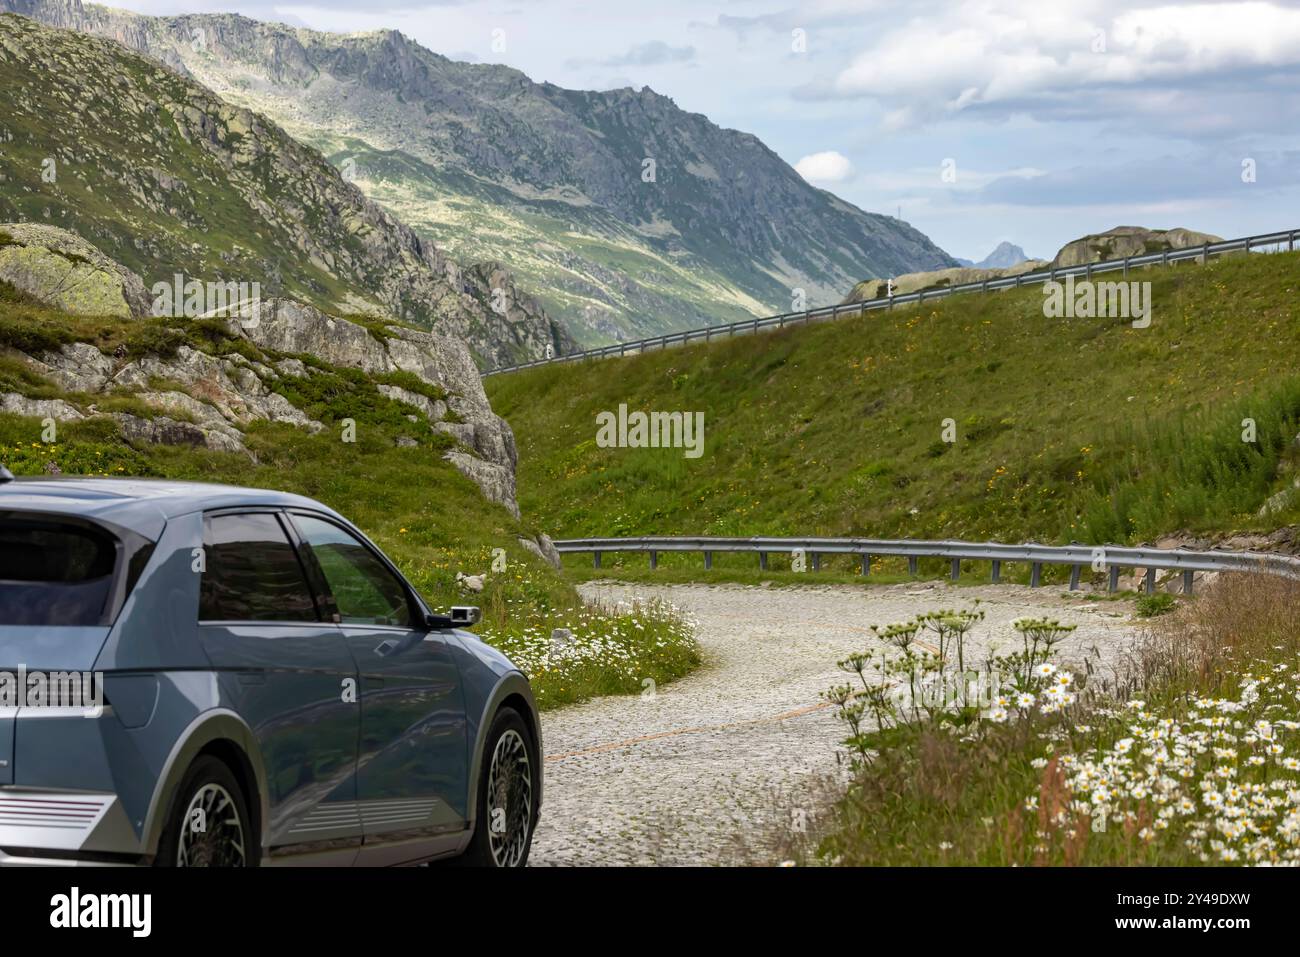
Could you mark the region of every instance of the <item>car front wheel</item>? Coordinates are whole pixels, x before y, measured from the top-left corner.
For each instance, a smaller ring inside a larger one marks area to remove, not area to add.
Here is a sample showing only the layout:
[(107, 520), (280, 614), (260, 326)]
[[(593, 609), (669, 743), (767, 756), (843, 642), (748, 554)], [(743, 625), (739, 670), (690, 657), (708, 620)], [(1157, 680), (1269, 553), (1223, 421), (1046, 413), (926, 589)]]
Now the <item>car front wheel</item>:
[(537, 816), (536, 794), (540, 763), (532, 738), (518, 712), (505, 707), (494, 717), (480, 766), (475, 833), (460, 862), (473, 866), (502, 867), (523, 867), (527, 862)]

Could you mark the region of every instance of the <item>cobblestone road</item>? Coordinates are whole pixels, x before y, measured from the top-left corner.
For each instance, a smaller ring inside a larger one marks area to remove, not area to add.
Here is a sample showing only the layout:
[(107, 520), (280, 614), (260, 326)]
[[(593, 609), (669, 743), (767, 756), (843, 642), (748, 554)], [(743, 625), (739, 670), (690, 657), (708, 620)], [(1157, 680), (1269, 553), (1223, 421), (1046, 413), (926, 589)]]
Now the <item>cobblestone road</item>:
[(990, 646), (1019, 646), (1010, 622), (1022, 616), (1052, 616), (1080, 626), (1058, 657), (1077, 661), (1095, 648), (1102, 662), (1113, 662), (1134, 637), (1130, 605), (1110, 602), (1081, 603), (1052, 590), (1009, 585), (953, 588), (945, 583), (795, 588), (685, 585), (652, 586), (594, 583), (581, 587), (585, 598), (610, 603), (658, 595), (695, 617), (705, 662), (700, 670), (647, 696), (604, 698), (545, 714), (546, 798), (530, 861), (533, 865), (772, 863), (742, 849), (749, 834), (765, 834), (796, 819), (838, 773), (835, 755), (842, 728), (818, 694), (845, 679), (834, 664), (848, 654), (876, 644), (869, 625), (892, 623), (938, 607), (969, 607), (977, 597), (987, 616), (971, 635), (977, 661)]

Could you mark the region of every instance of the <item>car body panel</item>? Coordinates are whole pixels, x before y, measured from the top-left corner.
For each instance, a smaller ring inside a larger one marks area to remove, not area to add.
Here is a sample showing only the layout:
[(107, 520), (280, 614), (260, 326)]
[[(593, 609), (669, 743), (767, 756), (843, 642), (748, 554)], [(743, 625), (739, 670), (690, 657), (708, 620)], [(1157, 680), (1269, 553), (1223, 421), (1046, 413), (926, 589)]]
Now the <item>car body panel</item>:
[[(505, 657), (467, 632), (334, 623), (198, 622), (200, 574), (195, 562), (203, 542), (204, 514), (223, 509), (303, 510), (329, 518), (374, 548), (360, 531), (327, 507), (297, 495), (228, 486), (142, 480), (64, 479), (0, 483), (0, 511), (38, 512), (93, 521), (153, 548), (110, 627), (17, 630), (0, 626), (0, 670), (25, 665), (101, 672), (107, 704), (98, 715), (29, 707), (0, 712), (0, 863), (151, 863), (187, 769), (202, 752), (225, 759), (252, 797), (249, 809), (266, 864), (401, 864), (460, 852), (472, 837), (475, 791), (486, 730), (496, 709), (509, 700), (523, 712), (540, 748), (540, 728), (528, 681)], [(50, 808), (73, 815), (76, 827), (33, 827)], [(422, 623), (429, 608), (402, 578), (412, 597), (414, 619)], [(340, 687), (350, 678), (357, 682), (358, 703), (348, 702)]]

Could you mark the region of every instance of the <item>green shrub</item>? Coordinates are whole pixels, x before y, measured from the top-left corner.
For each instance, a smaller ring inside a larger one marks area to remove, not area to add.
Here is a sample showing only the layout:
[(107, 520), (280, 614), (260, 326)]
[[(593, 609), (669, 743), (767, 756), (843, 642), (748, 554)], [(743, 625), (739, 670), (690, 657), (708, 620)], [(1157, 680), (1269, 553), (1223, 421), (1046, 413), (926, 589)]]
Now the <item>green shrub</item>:
[(1144, 618), (1153, 618), (1167, 613), (1173, 610), (1177, 603), (1173, 595), (1164, 592), (1149, 594), (1142, 594), (1136, 600), (1135, 605), (1138, 616)]

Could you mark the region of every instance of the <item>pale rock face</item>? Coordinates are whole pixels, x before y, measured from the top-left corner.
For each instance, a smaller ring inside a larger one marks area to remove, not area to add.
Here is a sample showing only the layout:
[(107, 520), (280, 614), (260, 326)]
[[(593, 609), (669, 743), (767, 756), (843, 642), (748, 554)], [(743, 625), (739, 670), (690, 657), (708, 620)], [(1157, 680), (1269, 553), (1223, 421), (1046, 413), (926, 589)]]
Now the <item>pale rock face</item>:
[[(421, 409), (437, 429), (453, 436), (464, 448), (451, 450), (444, 457), (475, 483), (489, 500), (502, 504), (518, 518), (515, 478), (517, 451), (511, 427), (491, 410), (478, 369), (465, 343), (456, 337), (391, 325), (379, 336), (358, 324), (326, 315), (308, 305), (278, 299), (263, 303), (258, 323), (229, 319), (227, 328), (263, 348), (315, 356), (333, 365), (359, 369), (373, 375), (403, 370), (448, 393), (445, 403), (394, 386), (380, 385), (380, 392)], [(448, 409), (455, 412), (460, 422), (443, 421)]]
[[(454, 337), (393, 326), (379, 338), (362, 325), (325, 315), (312, 307), (280, 299), (264, 303), (257, 324), (238, 318), (226, 320), (229, 331), (265, 349), (314, 356), (334, 366), (360, 369), (374, 376), (401, 370), (413, 374), (447, 396), (437, 400), (398, 386), (379, 384), (380, 393), (419, 409), (435, 428), (452, 436), (459, 445), (445, 454), (447, 461), (479, 486), (484, 496), (519, 518), (515, 477), (517, 453), (513, 432), (491, 409), (477, 369), (465, 343)], [(312, 372), (300, 359), (288, 358), (276, 362), (274, 368), (236, 354), (214, 356), (182, 344), (171, 357), (152, 355), (128, 361), (107, 356), (88, 343), (72, 343), (38, 356), (19, 355), (32, 369), (71, 393), (99, 394), (125, 389), (166, 414), (150, 420), (122, 413), (114, 415), (126, 436), (137, 441), (199, 445), (219, 450), (245, 452), (241, 429), (256, 420), (283, 422), (318, 433), (323, 428), (270, 386), (279, 375), (306, 377)], [(67, 421), (86, 415), (66, 401), (0, 395), (0, 411)], [(159, 380), (177, 384), (178, 389), (156, 388)], [(445, 420), (452, 411), (460, 421)]]
[(86, 417), (73, 406), (61, 399), (32, 399), (13, 393), (0, 394), (0, 412), (43, 419), (51, 418), (57, 421), (78, 420)]

